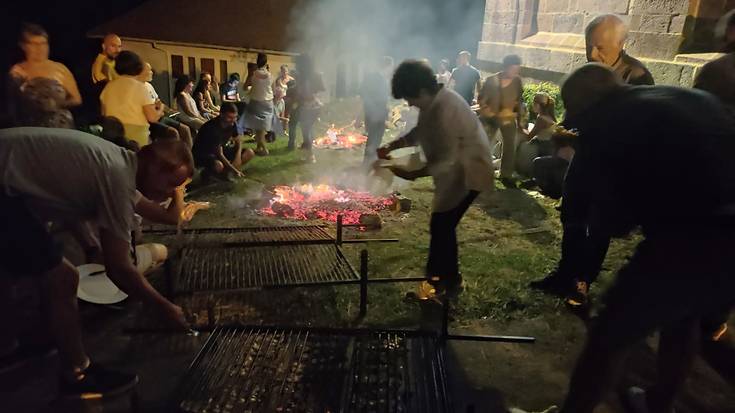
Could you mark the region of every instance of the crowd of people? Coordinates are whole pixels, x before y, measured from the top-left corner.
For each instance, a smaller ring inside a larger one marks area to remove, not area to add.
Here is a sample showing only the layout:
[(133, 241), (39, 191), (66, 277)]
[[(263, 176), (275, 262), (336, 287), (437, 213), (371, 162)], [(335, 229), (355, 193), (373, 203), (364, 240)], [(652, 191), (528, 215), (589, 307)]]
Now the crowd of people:
[[(606, 305), (590, 329), (561, 413), (592, 413), (614, 381), (629, 348), (655, 330), (660, 331), (660, 380), (652, 389), (631, 388), (629, 400), (640, 412), (669, 413), (698, 346), (707, 354), (734, 354), (724, 341), (735, 283), (724, 251), (735, 238), (735, 171), (728, 160), (735, 147), (735, 14), (724, 16), (725, 56), (704, 66), (692, 89), (657, 86), (644, 64), (624, 52), (627, 30), (621, 18), (607, 14), (593, 19), (584, 31), (588, 63), (569, 74), (561, 90), (566, 114), (557, 120), (556, 99), (544, 93), (535, 94), (528, 109), (524, 103), (520, 56), (505, 56), (501, 71), (483, 79), (467, 51), (460, 52), (454, 70), (445, 58), (436, 73), (425, 60), (405, 60), (394, 69), (393, 59), (384, 56), (369, 63), (359, 90), (367, 139), (363, 166), (368, 169), (400, 148), (420, 146), (426, 161), (422, 168), (410, 171), (390, 165), (394, 175), (410, 180), (431, 175), (434, 185), (426, 277), (415, 296), (420, 300), (448, 300), (463, 292), (456, 233), (459, 223), (478, 195), (494, 188), (495, 168), (505, 189), (516, 190), (521, 176), (529, 177), (520, 186), (538, 188), (551, 198), (561, 198), (562, 246), (556, 269), (530, 287), (561, 296), (572, 309), (589, 308), (589, 288), (600, 273), (611, 239), (642, 228), (642, 240), (606, 295)], [(10, 114), (13, 128), (0, 129), (0, 161), (7, 171), (0, 176), (0, 251), (1, 255), (0, 306), (10, 303), (5, 286), (22, 277), (37, 277), (43, 291), (50, 333), (62, 359), (61, 392), (70, 395), (116, 392), (135, 385), (137, 376), (108, 370), (91, 362), (82, 344), (76, 297), (79, 274), (49, 234), (46, 221), (93, 228), (79, 239), (85, 250), (102, 255), (109, 278), (130, 296), (143, 301), (177, 328), (189, 328), (181, 309), (157, 292), (132, 263), (130, 249), (138, 217), (175, 226), (183, 220), (184, 191), (198, 167), (203, 180), (243, 176), (241, 167), (256, 156), (267, 156), (270, 136), (287, 134), (289, 151), (296, 148), (296, 129), (300, 126), (306, 162), (314, 162), (313, 129), (321, 111), (324, 81), (307, 54), (296, 57), (295, 70), (283, 65), (274, 79), (263, 52), (249, 67), (244, 86), (248, 99), (240, 95), (240, 76), (235, 72), (220, 86), (211, 73), (202, 72), (196, 84), (187, 75), (176, 78), (174, 110), (163, 103), (152, 84), (153, 70), (139, 55), (123, 49), (119, 36), (106, 35), (91, 70), (91, 81), (98, 94), (101, 138), (77, 130), (70, 110), (83, 103), (74, 77), (63, 64), (49, 60), (48, 34), (39, 26), (25, 25), (19, 40), (26, 59), (11, 68)], [(415, 126), (395, 141), (383, 144), (391, 96), (419, 110)], [(0, 359), (11, 358), (18, 346), (12, 327), (0, 336)], [(254, 134), (256, 149), (244, 148), (242, 136), (248, 130)], [(670, 203), (668, 195), (684, 188), (689, 192), (680, 202)], [(721, 363), (714, 366), (730, 379), (733, 372)], [(533, 114), (534, 124), (529, 128), (527, 110)], [(698, 165), (694, 174), (682, 165)]]

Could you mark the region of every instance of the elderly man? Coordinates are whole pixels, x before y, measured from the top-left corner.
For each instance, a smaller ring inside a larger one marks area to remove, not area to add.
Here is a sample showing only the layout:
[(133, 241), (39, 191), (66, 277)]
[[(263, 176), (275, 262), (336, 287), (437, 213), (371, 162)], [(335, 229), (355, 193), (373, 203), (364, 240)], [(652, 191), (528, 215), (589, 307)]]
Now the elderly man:
[(114, 80), (117, 76), (115, 69), (115, 59), (122, 49), (122, 43), (120, 38), (116, 35), (111, 33), (106, 35), (104, 38), (101, 46), (102, 50), (98, 55), (95, 60), (92, 67), (92, 80), (93, 84), (97, 84), (99, 82)]
[[(646, 403), (649, 412), (672, 412), (673, 397), (682, 383), (680, 371), (686, 371), (691, 361), (700, 319), (735, 302), (732, 292), (735, 286), (730, 255), (722, 252), (735, 249), (735, 171), (730, 157), (735, 149), (735, 122), (712, 95), (698, 91), (669, 87), (633, 87), (622, 84), (613, 72), (600, 64), (588, 64), (572, 73), (563, 86), (562, 94), (568, 113), (568, 126), (579, 129), (577, 152), (567, 175), (567, 191), (576, 193), (578, 202), (592, 205), (606, 232), (615, 236), (625, 236), (633, 227), (642, 227), (643, 238), (627, 264), (619, 270), (615, 284), (607, 293), (606, 306), (590, 329), (588, 340), (572, 377), (568, 396), (562, 409), (563, 413), (591, 413), (614, 382), (628, 350), (655, 330), (662, 330), (659, 356), (666, 359), (659, 364), (660, 384), (649, 393)], [(693, 175), (680, 165), (693, 162), (702, 167)], [(670, 203), (670, 194), (680, 192), (687, 187), (687, 196)]]
[(378, 149), (378, 158), (389, 159), (389, 153), (399, 148), (420, 145), (426, 155), (427, 165), (421, 171), (408, 172), (395, 168), (391, 169), (397, 176), (413, 180), (420, 176), (431, 175), (436, 186), (430, 225), (431, 238), (426, 273), (427, 280), (419, 289), (418, 298), (427, 299), (459, 292), (462, 281), (459, 271), (456, 228), (464, 214), (480, 192), (491, 189), (493, 185), (492, 166), (488, 139), (477, 117), (460, 95), (439, 85), (431, 68), (421, 61), (408, 60), (398, 66), (392, 79), (392, 94), (397, 99), (403, 99), (420, 110), (418, 124), (406, 135)]
[[(575, 194), (564, 190), (563, 197), (561, 218), (564, 230), (563, 235), (560, 259), (556, 269), (545, 278), (531, 283), (532, 287), (547, 291), (566, 295), (566, 301), (570, 306), (586, 308), (588, 302), (589, 286), (595, 281), (600, 272), (609, 246), (610, 236), (601, 230), (600, 222), (594, 218), (594, 212), (584, 208), (576, 208)], [(627, 35), (626, 28), (621, 19), (614, 15), (602, 15), (592, 20), (587, 26), (585, 35), (588, 61), (598, 63), (610, 68), (621, 82), (631, 85), (653, 85), (654, 81), (650, 73), (641, 62), (627, 55), (623, 49)]]
[[(77, 287), (79, 275), (75, 267), (66, 259), (47, 230), (47, 221), (79, 222), (91, 220), (97, 223), (108, 277), (131, 297), (142, 301), (174, 326), (185, 329), (187, 325), (181, 309), (159, 294), (137, 270), (131, 259), (131, 232), (134, 228), (134, 212), (144, 198), (159, 202), (175, 195), (176, 190), (193, 174), (193, 163), (188, 148), (180, 141), (160, 141), (147, 146), (136, 154), (95, 136), (74, 130), (46, 128), (14, 128), (0, 130), (0, 161), (6, 172), (0, 175), (0, 277), (0, 294), (7, 294), (7, 286), (19, 278), (36, 277), (42, 287), (43, 306), (51, 336), (59, 350), (62, 365), (60, 387), (65, 396), (87, 398), (115, 394), (131, 387), (137, 382), (137, 376), (107, 370), (91, 362), (83, 347), (77, 304)], [(12, 357), (13, 332), (8, 329), (0, 333), (0, 349), (4, 349), (3, 360)], [(2, 296), (0, 303), (4, 308), (10, 300)]]

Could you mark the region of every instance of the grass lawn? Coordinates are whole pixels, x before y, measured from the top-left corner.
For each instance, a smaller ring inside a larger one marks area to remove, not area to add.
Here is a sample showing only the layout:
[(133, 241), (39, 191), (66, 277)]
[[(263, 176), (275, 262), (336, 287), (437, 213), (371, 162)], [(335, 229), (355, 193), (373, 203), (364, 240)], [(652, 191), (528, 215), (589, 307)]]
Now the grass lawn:
[[(494, 191), (482, 194), (466, 214), (458, 230), (461, 264), (466, 287), (452, 311), (451, 330), (471, 333), (533, 335), (539, 340), (533, 345), (461, 342), (451, 342), (447, 354), (456, 411), (466, 411), (472, 405), (479, 412), (503, 411), (505, 405), (515, 405), (530, 409), (543, 409), (562, 400), (573, 365), (584, 341), (586, 327), (560, 301), (529, 289), (527, 283), (540, 277), (553, 268), (558, 258), (561, 232), (556, 202), (533, 192), (505, 189), (499, 182)], [(436, 325), (437, 314), (403, 300), (405, 293), (415, 288), (413, 284), (374, 284), (369, 287), (367, 318), (357, 320), (359, 303), (357, 286), (279, 289), (254, 292), (195, 296), (178, 302), (199, 315), (213, 310), (219, 322), (232, 321), (333, 326), (361, 324), (366, 326), (409, 327)], [(285, 220), (258, 215), (249, 201), (259, 197), (263, 188), (274, 185), (309, 183), (343, 183), (356, 177), (355, 170), (362, 158), (362, 149), (342, 151), (316, 150), (317, 164), (306, 164), (300, 161), (298, 152), (287, 152), (285, 136), (270, 146), (271, 156), (256, 158), (243, 169), (247, 177), (230, 184), (218, 184), (192, 190), (189, 198), (215, 203), (210, 210), (199, 212), (190, 227), (274, 225), (289, 223)], [(350, 232), (348, 236), (398, 238), (398, 244), (345, 245), (344, 252), (357, 269), (360, 249), (369, 249), (369, 274), (375, 277), (422, 276), (428, 251), (429, 237), (428, 229), (433, 189), (430, 177), (412, 182), (402, 182), (396, 189), (413, 201), (412, 210), (406, 215), (383, 211), (384, 228), (371, 232)], [(679, 412), (730, 411), (735, 396), (721, 390), (724, 384), (700, 366), (695, 386), (686, 391), (686, 406), (676, 406)], [(639, 385), (655, 381), (654, 342), (650, 340), (635, 351), (624, 382)], [(600, 279), (591, 292), (594, 301), (611, 281), (611, 271), (620, 267), (632, 249), (636, 237), (613, 241)], [(318, 137), (330, 124), (345, 125), (355, 118), (356, 101), (346, 100), (326, 106), (316, 129)], [(621, 411), (614, 395), (599, 412)], [(388, 131), (385, 141), (393, 139), (397, 131)]]

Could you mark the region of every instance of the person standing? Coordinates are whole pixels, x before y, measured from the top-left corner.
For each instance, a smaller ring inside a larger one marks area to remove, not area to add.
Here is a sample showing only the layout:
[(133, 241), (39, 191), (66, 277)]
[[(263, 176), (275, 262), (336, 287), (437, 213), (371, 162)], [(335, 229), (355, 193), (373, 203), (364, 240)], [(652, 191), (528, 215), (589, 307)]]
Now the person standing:
[(250, 87), (250, 100), (247, 105), (245, 113), (239, 120), (240, 126), (240, 130), (250, 129), (255, 131), (256, 148), (255, 153), (260, 156), (267, 156), (269, 152), (266, 146), (266, 134), (273, 130), (275, 110), (273, 102), (274, 96), (272, 85), (273, 85), (273, 80), (268, 67), (267, 55), (264, 53), (258, 53), (255, 67), (251, 74), (249, 74), (245, 87)]
[(77, 84), (72, 74), (66, 66), (61, 63), (49, 60), (49, 40), (47, 32), (40, 26), (33, 24), (27, 24), (22, 27), (19, 39), (19, 45), (25, 56), (25, 60), (11, 67), (9, 74), (10, 83), (9, 94), (9, 114), (17, 126), (32, 126), (74, 128), (74, 120), (69, 109), (81, 105), (82, 99)]
[[(298, 72), (296, 88), (296, 102), (298, 114), (298, 121), (302, 131), (303, 143), (302, 147), (305, 152), (304, 161), (315, 164), (316, 160), (313, 151), (313, 127), (320, 114), (323, 105), (318, 95), (326, 90), (324, 84), (322, 75), (315, 70), (313, 62), (309, 55), (300, 55), (297, 59), (297, 68)], [(290, 142), (296, 136), (289, 136)]]
[(449, 86), (450, 81), (452, 73), (449, 69), (449, 60), (445, 59), (442, 59), (439, 64), (439, 69), (436, 75), (437, 81), (440, 85)]
[(96, 84), (100, 82), (108, 82), (118, 77), (115, 67), (115, 60), (122, 49), (122, 43), (120, 38), (115, 34), (110, 33), (105, 36), (101, 46), (102, 50), (96, 58), (92, 66), (92, 83)]
[(426, 281), (421, 284), (417, 296), (422, 300), (439, 298), (457, 293), (461, 290), (462, 279), (459, 269), (456, 229), (463, 216), (480, 192), (492, 189), (493, 185), (489, 142), (483, 128), (475, 114), (459, 94), (439, 85), (431, 68), (421, 61), (409, 60), (398, 65), (392, 79), (392, 94), (397, 99), (403, 99), (420, 110), (418, 124), (406, 135), (380, 148), (377, 153), (379, 159), (390, 159), (390, 153), (399, 148), (420, 145), (428, 161), (422, 170), (409, 172), (395, 167), (390, 169), (401, 178), (412, 180), (422, 176), (432, 176), (435, 188), (430, 226), (431, 237), (426, 270)]
[[(561, 209), (561, 217), (563, 232), (561, 247), (561, 256), (556, 268), (544, 278), (530, 283), (531, 287), (566, 297), (566, 303), (574, 308), (586, 308), (588, 304), (589, 287), (599, 275), (610, 243), (610, 235), (604, 232), (602, 223), (595, 217), (596, 213), (592, 210), (590, 205), (577, 203), (577, 194), (568, 192), (564, 188)], [(653, 76), (641, 62), (625, 53), (624, 47), (627, 36), (627, 28), (621, 19), (615, 15), (601, 15), (592, 20), (585, 29), (586, 50), (588, 61), (598, 63), (610, 68), (620, 81), (629, 85), (654, 85)], [(570, 128), (563, 121), (564, 127)]]
[(364, 155), (363, 166), (368, 167), (376, 160), (376, 151), (381, 145), (383, 136), (385, 132), (387, 119), (389, 114), (388, 103), (390, 96), (390, 88), (387, 77), (393, 66), (393, 59), (388, 56), (384, 56), (374, 62), (372, 70), (368, 71), (365, 75), (360, 86), (360, 96), (362, 101), (365, 127), (368, 139), (365, 148)]
[(276, 115), (281, 123), (282, 129), (286, 132), (288, 129), (288, 124), (289, 120), (286, 109), (286, 100), (285, 98), (288, 92), (288, 85), (294, 79), (290, 76), (288, 65), (283, 64), (280, 68), (279, 76), (275, 79), (273, 84), (274, 106)]
[(452, 71), (450, 79), (450, 87), (463, 97), (470, 107), (475, 103), (477, 93), (481, 88), (481, 76), (479, 70), (470, 64), (471, 57), (471, 53), (467, 51), (463, 51), (458, 54), (457, 61), (457, 67)]
[(502, 71), (487, 78), (484, 83), (478, 101), (480, 106), (479, 114), (491, 142), (495, 140), (495, 136), (500, 132), (502, 139), (502, 151), (500, 173), (501, 182), (508, 188), (516, 188), (516, 183), (514, 176), (516, 165), (516, 155), (518, 144), (518, 135), (523, 133), (522, 125), (524, 116), (522, 103), (523, 89), (522, 81), (520, 77), (521, 59), (516, 55), (509, 55), (504, 57), (502, 65)]

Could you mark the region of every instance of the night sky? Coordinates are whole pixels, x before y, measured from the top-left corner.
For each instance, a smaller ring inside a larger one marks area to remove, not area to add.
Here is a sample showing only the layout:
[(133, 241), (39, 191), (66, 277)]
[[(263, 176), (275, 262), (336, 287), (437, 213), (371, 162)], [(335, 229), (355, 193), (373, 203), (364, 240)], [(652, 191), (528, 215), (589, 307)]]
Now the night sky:
[[(16, 0), (4, 4), (0, 13), (2, 36), (2, 56), (0, 60), (0, 71), (2, 71), (2, 95), (5, 96), (6, 77), (8, 69), (23, 57), (17, 45), (18, 34), (22, 21), (40, 24), (47, 30), (50, 36), (51, 59), (65, 63), (74, 74), (81, 89), (85, 88), (92, 61), (99, 50), (99, 41), (86, 39), (85, 33), (92, 28), (129, 10), (144, 2), (143, 0), (118, 0), (104, 1), (98, 0), (50, 1)], [(477, 10), (477, 20), (472, 25), (476, 35), (462, 41), (456, 45), (456, 50), (465, 49), (474, 50), (480, 37), (483, 17), (485, 0), (452, 0), (452, 7)], [(442, 25), (427, 30), (427, 36), (435, 35), (445, 37), (457, 29), (452, 21), (444, 21)], [(447, 6), (447, 0), (422, 0), (428, 3), (436, 3), (437, 10)], [(453, 57), (449, 50), (447, 50), (448, 57)], [(237, 4), (238, 0), (233, 0), (233, 5)], [(2, 99), (3, 107), (6, 99)]]

